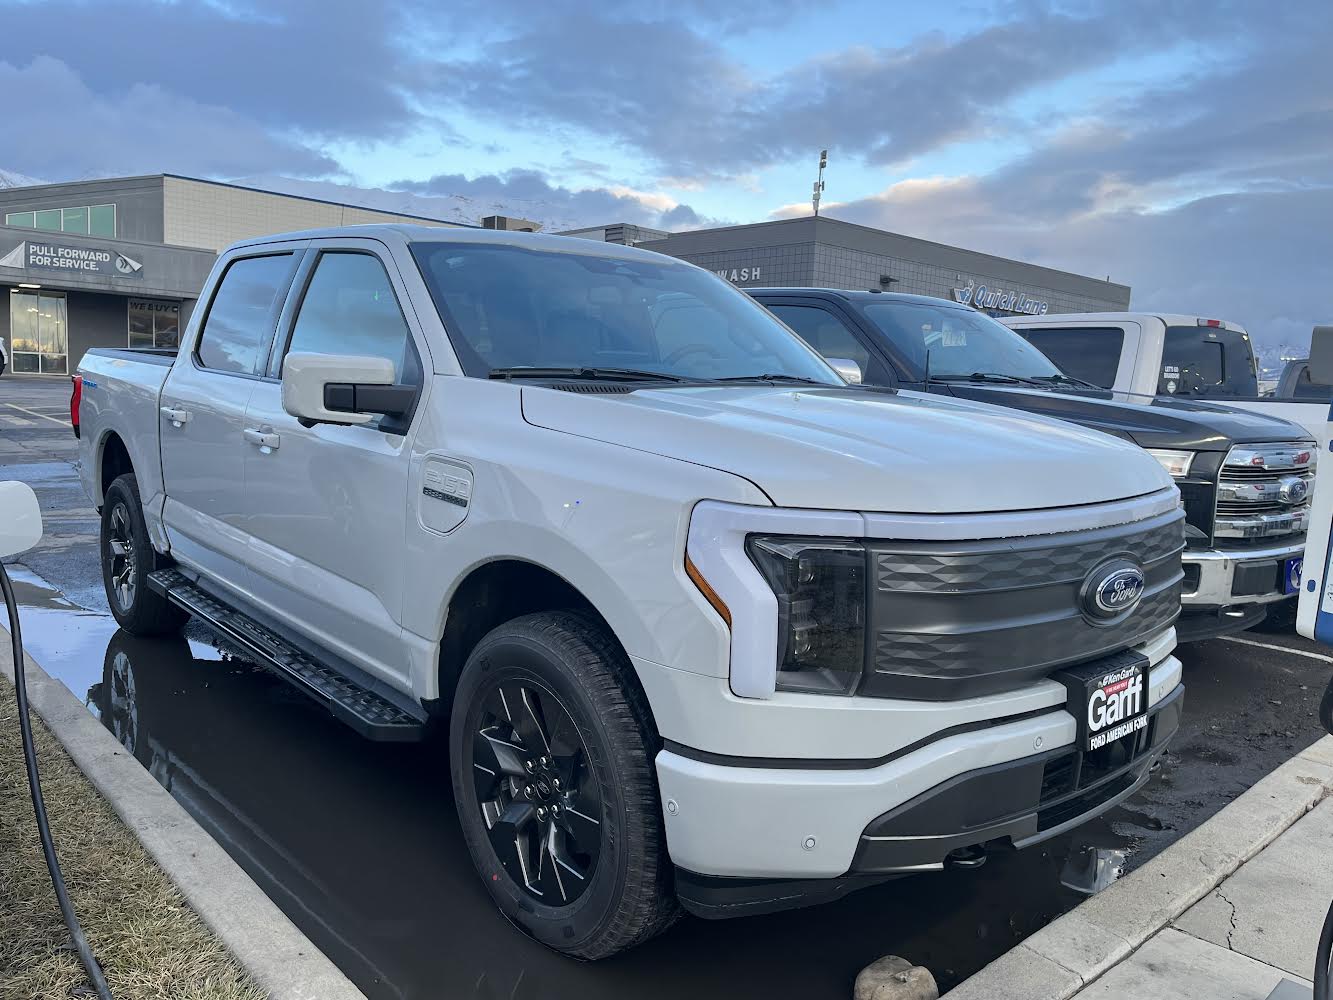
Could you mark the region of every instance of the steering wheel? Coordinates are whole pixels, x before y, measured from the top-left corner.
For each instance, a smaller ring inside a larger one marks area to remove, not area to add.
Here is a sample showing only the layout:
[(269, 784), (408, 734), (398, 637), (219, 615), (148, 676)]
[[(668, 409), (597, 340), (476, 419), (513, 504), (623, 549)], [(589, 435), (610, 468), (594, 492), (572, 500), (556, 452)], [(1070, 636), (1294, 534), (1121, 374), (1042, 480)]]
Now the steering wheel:
[(671, 365), (693, 354), (705, 354), (711, 358), (720, 359), (725, 356), (715, 350), (711, 345), (697, 343), (695, 344), (688, 344), (678, 348), (662, 359), (664, 364)]

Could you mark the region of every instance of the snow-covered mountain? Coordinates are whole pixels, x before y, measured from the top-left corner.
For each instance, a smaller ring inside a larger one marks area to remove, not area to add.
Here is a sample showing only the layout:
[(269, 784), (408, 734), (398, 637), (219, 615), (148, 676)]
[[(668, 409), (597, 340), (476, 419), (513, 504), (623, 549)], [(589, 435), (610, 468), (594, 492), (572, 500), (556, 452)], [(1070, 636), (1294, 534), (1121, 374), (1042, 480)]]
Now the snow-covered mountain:
[(567, 204), (553, 200), (477, 197), (465, 194), (443, 195), (421, 195), (408, 192), (365, 188), (325, 181), (306, 180), (274, 175), (261, 175), (235, 179), (232, 183), (287, 194), (361, 206), (388, 212), (421, 216), (432, 219), (478, 225), (485, 216), (500, 215), (527, 219), (541, 223), (544, 232), (556, 232), (588, 224), (586, 220), (571, 215)]
[(48, 182), (12, 171), (0, 169), (0, 189), (44, 184)]
[[(527, 219), (540, 223), (544, 232), (556, 232), (610, 222), (635, 222), (657, 226), (656, 212), (614, 193), (601, 191), (589, 198), (583, 193), (551, 188), (552, 196), (524, 198), (508, 193), (482, 194), (472, 193), (428, 195), (402, 191), (360, 187), (328, 181), (299, 179), (277, 175), (256, 175), (231, 179), (227, 183), (291, 195), (446, 221), (478, 225), (484, 216), (499, 215)], [(42, 180), (0, 168), (0, 189), (47, 183)]]

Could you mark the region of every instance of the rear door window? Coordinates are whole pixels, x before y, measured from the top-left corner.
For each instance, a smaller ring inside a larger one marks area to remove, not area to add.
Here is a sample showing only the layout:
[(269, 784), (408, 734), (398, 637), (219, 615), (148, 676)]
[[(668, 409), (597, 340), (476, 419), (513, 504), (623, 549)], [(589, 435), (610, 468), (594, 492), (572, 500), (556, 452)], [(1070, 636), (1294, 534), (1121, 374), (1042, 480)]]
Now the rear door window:
[(1054, 363), (1065, 374), (1107, 389), (1113, 389), (1124, 342), (1124, 331), (1117, 327), (1087, 328), (1046, 328), (1020, 329), (1016, 331)]
[(231, 374), (253, 375), (258, 373), (276, 326), (278, 312), (284, 300), (294, 272), (295, 256), (289, 253), (235, 259), (229, 264), (209, 307), (196, 352), (199, 364), (208, 369)]
[(1158, 393), (1163, 394), (1211, 398), (1258, 397), (1257, 371), (1253, 351), (1246, 334), (1220, 327), (1196, 326), (1168, 326), (1166, 330)]

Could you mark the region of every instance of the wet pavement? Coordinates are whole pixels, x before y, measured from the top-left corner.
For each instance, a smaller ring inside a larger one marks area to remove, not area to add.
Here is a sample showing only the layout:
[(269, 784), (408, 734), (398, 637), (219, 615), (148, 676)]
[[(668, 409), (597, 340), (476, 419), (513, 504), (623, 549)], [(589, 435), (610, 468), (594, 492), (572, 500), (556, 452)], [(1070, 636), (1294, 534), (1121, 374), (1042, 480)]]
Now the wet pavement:
[(97, 565), (95, 517), (72, 478), (69, 430), (60, 439), (40, 421), (6, 423), (13, 384), (31, 394), (20, 405), (39, 411), (47, 385), (0, 378), (0, 477), (32, 482), (51, 517), (43, 544), (12, 567), (29, 651), (46, 670), (70, 687), (111, 732), (244, 868), (306, 934), (372, 998), (549, 998), (762, 996), (766, 998), (845, 998), (858, 969), (889, 952), (930, 967), (945, 990), (1084, 898), (1075, 888), (1103, 884), (1157, 852), (1321, 735), (1316, 709), (1333, 664), (1316, 646), (1293, 635), (1248, 634), (1271, 649), (1224, 639), (1180, 648), (1187, 688), (1183, 728), (1151, 783), (1120, 809), (1040, 848), (992, 857), (982, 869), (904, 878), (814, 909), (726, 922), (686, 919), (665, 936), (622, 956), (591, 966), (557, 956), (523, 938), (494, 910), (469, 861), (454, 814), (442, 733), (418, 746), (364, 742), (286, 684), (219, 648), (193, 626), (182, 640), (140, 640), (118, 631), (106, 611)]

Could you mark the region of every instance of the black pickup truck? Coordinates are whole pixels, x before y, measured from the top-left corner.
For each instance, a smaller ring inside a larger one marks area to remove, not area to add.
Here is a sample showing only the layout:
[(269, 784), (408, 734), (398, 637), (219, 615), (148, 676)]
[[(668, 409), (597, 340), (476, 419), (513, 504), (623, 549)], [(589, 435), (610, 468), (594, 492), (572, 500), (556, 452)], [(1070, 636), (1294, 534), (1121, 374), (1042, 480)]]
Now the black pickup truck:
[(1068, 376), (1018, 334), (975, 309), (936, 298), (902, 294), (802, 288), (763, 288), (746, 290), (828, 359), (855, 362), (866, 384), (953, 395), (1067, 420), (1130, 440), (1155, 455), (1179, 485), (1187, 514), (1184, 594), (1178, 636), (1184, 642), (1249, 629), (1272, 613), (1277, 619), (1289, 617), (1299, 583), (1317, 451), (1306, 430), (1289, 421), (1206, 402), (1176, 398), (1131, 399)]

